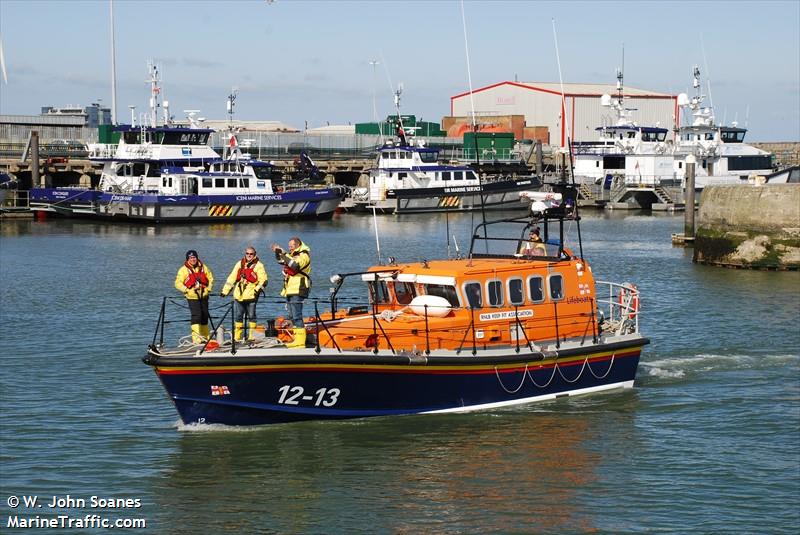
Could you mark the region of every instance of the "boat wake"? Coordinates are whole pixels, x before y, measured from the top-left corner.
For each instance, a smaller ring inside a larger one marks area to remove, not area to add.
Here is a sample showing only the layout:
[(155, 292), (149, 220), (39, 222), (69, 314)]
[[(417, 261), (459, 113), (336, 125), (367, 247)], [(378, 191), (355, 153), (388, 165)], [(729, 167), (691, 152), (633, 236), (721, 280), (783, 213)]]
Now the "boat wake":
[(742, 354), (714, 354), (702, 353), (694, 356), (669, 357), (640, 363), (640, 368), (644, 377), (652, 377), (664, 379), (679, 379), (697, 373), (758, 369), (779, 366), (800, 366), (800, 354), (782, 354), (764, 355)]
[(260, 428), (256, 426), (234, 426), (222, 424), (214, 424), (196, 423), (184, 424), (181, 420), (177, 420), (175, 424), (176, 429), (181, 432), (194, 433), (205, 433), (212, 432), (216, 433), (221, 432), (235, 432), (239, 433), (246, 432), (252, 432), (256, 431)]

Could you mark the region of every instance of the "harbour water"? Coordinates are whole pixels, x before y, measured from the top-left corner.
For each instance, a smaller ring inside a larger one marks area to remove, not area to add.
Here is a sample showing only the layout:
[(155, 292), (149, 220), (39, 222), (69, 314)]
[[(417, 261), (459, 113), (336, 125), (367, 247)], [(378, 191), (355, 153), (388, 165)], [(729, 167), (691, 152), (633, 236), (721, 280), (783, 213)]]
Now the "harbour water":
[[(0, 227), (0, 331), (4, 347), (0, 371), (0, 532), (16, 533), (9, 518), (99, 515), (105, 518), (144, 518), (148, 528), (129, 532), (176, 533), (796, 533), (800, 521), (800, 273), (736, 271), (691, 264), (690, 251), (671, 246), (670, 233), (682, 231), (682, 216), (629, 214), (583, 214), (584, 253), (599, 280), (632, 281), (642, 290), (642, 329), (652, 342), (645, 348), (635, 389), (466, 415), (431, 415), (283, 425), (246, 430), (211, 426), (184, 427), (153, 373), (139, 361), (152, 336), (162, 295), (173, 294), (173, 279), (187, 249), (197, 249), (220, 283), (248, 243), (256, 246), (269, 270), (271, 296), (279, 292), (279, 273), (267, 247), (297, 234), (311, 245), (314, 261), (314, 294), (325, 298), (331, 273), (359, 270), (377, 260), (372, 218), (347, 215), (328, 222), (184, 226), (159, 228), (72, 221), (4, 221)], [(429, 216), (379, 217), (382, 255), (405, 260), (440, 257), (447, 252), (445, 217)], [(463, 214), (449, 217), (449, 227), (463, 253), (475, 215)], [(91, 496), (139, 500), (140, 507), (91, 508)], [(54, 496), (85, 499), (86, 506), (47, 507)], [(11, 497), (37, 496), (42, 507), (14, 506)], [(260, 316), (283, 312), (263, 305)]]

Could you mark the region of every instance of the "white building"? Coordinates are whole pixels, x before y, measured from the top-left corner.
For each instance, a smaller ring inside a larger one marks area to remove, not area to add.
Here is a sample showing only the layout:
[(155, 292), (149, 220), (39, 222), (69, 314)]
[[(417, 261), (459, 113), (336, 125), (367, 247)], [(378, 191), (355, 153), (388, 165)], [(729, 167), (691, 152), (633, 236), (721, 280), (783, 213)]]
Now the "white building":
[[(616, 118), (610, 110), (599, 105), (602, 94), (618, 95), (614, 84), (587, 84), (565, 83), (563, 87), (568, 125), (562, 119), (562, 91), (559, 83), (505, 81), (474, 90), (471, 98), (468, 92), (451, 97), (451, 116), (471, 116), (473, 100), (476, 115), (524, 115), (527, 127), (545, 126), (549, 129), (551, 145), (565, 147), (569, 136), (575, 141), (589, 141), (597, 139), (596, 127), (614, 124)], [(633, 109), (632, 118), (638, 124), (644, 126), (658, 126), (673, 130), (679, 115), (677, 96), (629, 87), (624, 87), (625, 106)]]

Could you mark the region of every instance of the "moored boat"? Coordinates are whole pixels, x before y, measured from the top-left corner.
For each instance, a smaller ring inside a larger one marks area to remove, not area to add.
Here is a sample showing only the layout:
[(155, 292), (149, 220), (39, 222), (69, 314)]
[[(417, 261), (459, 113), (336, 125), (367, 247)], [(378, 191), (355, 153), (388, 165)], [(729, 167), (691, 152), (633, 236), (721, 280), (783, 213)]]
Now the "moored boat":
[[(68, 216), (120, 219), (158, 223), (166, 222), (251, 221), (331, 218), (345, 195), (340, 187), (303, 188), (281, 191), (273, 190), (273, 180), (276, 174), (272, 165), (249, 157), (239, 150), (234, 130), (230, 132), (230, 156), (222, 159), (208, 144), (212, 129), (204, 128), (190, 111), (188, 125), (173, 123), (167, 102), (160, 103), (161, 91), (157, 69), (151, 65), (151, 107), (148, 125), (124, 125), (115, 127), (121, 138), (118, 145), (97, 144), (90, 147), (90, 159), (104, 164), (98, 188), (35, 188), (30, 191), (30, 209)], [(158, 121), (158, 109), (163, 107), (164, 115), (163, 123)]]
[(695, 66), (693, 70), (693, 87), (696, 93), (692, 98), (683, 93), (678, 96), (678, 105), (685, 108), (691, 115), (691, 122), (679, 128), (676, 137), (674, 151), (674, 175), (685, 183), (687, 156), (692, 155), (698, 160), (695, 169), (695, 189), (702, 190), (706, 185), (737, 184), (747, 184), (749, 179), (754, 176), (766, 176), (772, 174), (772, 156), (767, 152), (743, 142), (747, 131), (734, 122), (730, 127), (716, 124), (713, 109), (702, 104), (706, 96), (701, 93), (700, 70)]
[[(153, 368), (185, 423), (251, 425), (322, 419), (337, 419), (387, 415), (473, 411), (633, 386), (642, 347), (650, 341), (639, 332), (639, 291), (632, 285), (596, 281), (579, 243), (577, 252), (565, 245), (565, 223), (580, 222), (575, 210), (575, 187), (553, 186), (559, 193), (530, 193), (532, 215), (479, 224), (467, 257), (409, 263), (390, 262), (355, 273), (337, 274), (331, 277), (330, 310), (321, 314), (318, 301), (314, 302), (314, 315), (306, 320), (307, 347), (287, 348), (286, 333), (252, 333), (248, 341), (231, 340), (218, 321), (209, 340), (202, 344), (170, 346), (163, 341), (170, 326), (166, 297), (156, 331), (143, 362)], [(361, 301), (343, 297), (347, 282), (360, 284), (367, 297)]]
[(510, 176), (480, 177), (470, 166), (445, 164), (439, 161), (439, 149), (426, 146), (422, 140), (415, 140), (413, 129), (404, 127), (399, 105), (400, 93), (399, 89), (395, 94), (397, 125), (396, 139), (389, 140), (378, 149), (374, 166), (368, 170), (368, 186), (352, 189), (350, 198), (342, 205), (348, 210), (359, 211), (376, 211), (382, 213), (407, 213), (440, 212), (503, 209), (524, 209), (526, 205), (520, 202), (519, 192), (541, 188), (541, 178), (532, 176), (514, 177)]

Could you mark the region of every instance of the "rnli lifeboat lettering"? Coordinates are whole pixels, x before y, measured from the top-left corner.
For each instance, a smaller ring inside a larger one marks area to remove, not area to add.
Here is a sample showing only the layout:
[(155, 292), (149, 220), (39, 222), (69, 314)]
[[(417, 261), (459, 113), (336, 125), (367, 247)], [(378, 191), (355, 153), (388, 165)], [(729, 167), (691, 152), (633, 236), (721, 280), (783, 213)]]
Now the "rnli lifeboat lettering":
[[(503, 311), (501, 312), (496, 312), (480, 314), (479, 317), (479, 321), (490, 321), (510, 319), (515, 317), (515, 311)], [(520, 310), (516, 313), (516, 317), (519, 318), (533, 317), (533, 311), (529, 309), (524, 310)]]
[(232, 215), (233, 209), (231, 205), (213, 205), (209, 207), (209, 215), (217, 217), (226, 217)]

